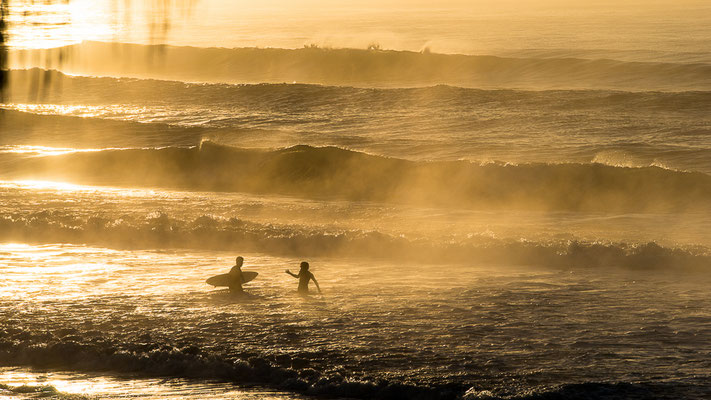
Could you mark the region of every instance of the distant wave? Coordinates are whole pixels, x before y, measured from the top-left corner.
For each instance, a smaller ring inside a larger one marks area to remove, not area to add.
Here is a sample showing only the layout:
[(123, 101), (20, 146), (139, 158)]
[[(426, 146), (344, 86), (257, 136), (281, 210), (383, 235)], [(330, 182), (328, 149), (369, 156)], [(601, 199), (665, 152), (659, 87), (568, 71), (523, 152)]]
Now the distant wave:
[[(69, 101), (70, 105), (117, 104), (181, 104), (187, 106), (220, 104), (244, 108), (296, 111), (332, 104), (337, 107), (345, 103), (353, 106), (389, 109), (401, 103), (412, 106), (463, 108), (495, 102), (535, 105), (539, 108), (568, 109), (598, 109), (613, 110), (640, 108), (651, 111), (705, 112), (711, 103), (711, 91), (659, 92), (629, 92), (610, 90), (562, 90), (534, 91), (505, 89), (489, 90), (451, 86), (441, 84), (412, 88), (361, 88), (350, 86), (327, 86), (316, 84), (267, 83), (249, 84), (229, 84), (219, 83), (205, 84), (153, 79), (72, 76), (55, 70), (32, 68), (9, 71), (10, 85), (6, 93), (13, 103), (63, 103)], [(38, 92), (30, 90), (33, 80), (47, 83)]]
[(140, 147), (154, 146), (158, 143), (165, 142), (164, 138), (170, 138), (170, 143), (176, 145), (194, 145), (207, 131), (201, 128), (179, 127), (161, 123), (141, 123), (98, 118), (84, 118), (70, 115), (66, 116), (53, 114), (43, 115), (39, 113), (20, 112), (0, 108), (0, 146), (8, 147), (17, 145), (26, 146), (72, 148)]
[(372, 258), (440, 263), (475, 262), (502, 266), (519, 265), (566, 269), (573, 268), (606, 268), (691, 270), (708, 271), (711, 266), (711, 250), (705, 247), (685, 248), (665, 247), (653, 242), (644, 243), (589, 242), (572, 240), (528, 241), (474, 237), (409, 238), (376, 231), (350, 230), (332, 230), (294, 225), (275, 225), (254, 222), (237, 218), (224, 219), (206, 215), (193, 219), (186, 219), (180, 215), (154, 214), (129, 216), (125, 215), (75, 215), (68, 212), (47, 211), (4, 213), (0, 218), (0, 241), (18, 241), (30, 243), (68, 243), (98, 245), (122, 248), (186, 248), (259, 252), (287, 256)]
[(20, 154), (3, 154), (0, 175), (14, 179), (62, 180), (77, 183), (107, 185), (174, 188), (202, 191), (226, 191), (283, 194), (315, 199), (336, 199), (414, 204), (433, 206), (493, 209), (583, 210), (616, 211), (665, 211), (708, 210), (711, 205), (711, 176), (701, 173), (675, 171), (658, 167), (627, 168), (595, 163), (591, 164), (478, 164), (462, 161), (418, 162), (372, 155), (333, 147), (312, 147), (303, 145), (271, 151), (232, 148), (207, 141), (196, 147), (179, 147), (93, 151), (41, 157), (27, 157)]
[(316, 83), (332, 85), (371, 86), (416, 86), (444, 84), (466, 87), (499, 88), (608, 88), (632, 90), (711, 90), (711, 64), (700, 63), (688, 64), (619, 61), (607, 59), (545, 58), (508, 58), (492, 56), (451, 55), (402, 51), (307, 48), (300, 49), (244, 48), (233, 49), (182, 47), (92, 42), (83, 43), (49, 50), (18, 50), (13, 53), (11, 68), (37, 67), (32, 60), (41, 59), (62, 60), (62, 70), (79, 74), (133, 77), (149, 77), (199, 82), (228, 82), (232, 83), (285, 82)]
[[(403, 158), (448, 160), (457, 159), (527, 162), (598, 162), (621, 166), (658, 166), (711, 173), (711, 92), (629, 92), (594, 90), (556, 90), (544, 91), (467, 89), (444, 85), (414, 88), (377, 89), (299, 84), (187, 84), (182, 82), (126, 78), (94, 78), (66, 75), (53, 70), (12, 70), (6, 98), (12, 102), (2, 106), (0, 145), (27, 145), (69, 147), (148, 147), (195, 145), (206, 136), (222, 143), (246, 147), (270, 147), (306, 144), (317, 146), (331, 145)], [(49, 82), (36, 91), (30, 90), (32, 81)]]
[(575, 49), (569, 48), (531, 48), (527, 49), (505, 50), (498, 51), (496, 55), (515, 58), (559, 58), (594, 59), (608, 59), (633, 62), (656, 62), (686, 64), (711, 64), (711, 55), (707, 52), (681, 51), (674, 51), (654, 49), (637, 49), (633, 50), (629, 49), (622, 50), (618, 49), (604, 48), (593, 49), (589, 48), (579, 48)]

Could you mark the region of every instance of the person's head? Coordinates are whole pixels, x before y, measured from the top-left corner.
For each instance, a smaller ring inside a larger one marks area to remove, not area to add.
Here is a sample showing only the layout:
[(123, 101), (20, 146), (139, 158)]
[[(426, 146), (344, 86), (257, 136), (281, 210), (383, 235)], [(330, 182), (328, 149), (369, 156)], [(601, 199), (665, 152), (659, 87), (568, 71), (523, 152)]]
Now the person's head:
[(236, 259), (236, 263), (235, 265), (239, 267), (241, 267), (243, 263), (243, 257), (239, 256)]
[(303, 270), (308, 270), (309, 268), (309, 263), (304, 261), (300, 263), (300, 268)]

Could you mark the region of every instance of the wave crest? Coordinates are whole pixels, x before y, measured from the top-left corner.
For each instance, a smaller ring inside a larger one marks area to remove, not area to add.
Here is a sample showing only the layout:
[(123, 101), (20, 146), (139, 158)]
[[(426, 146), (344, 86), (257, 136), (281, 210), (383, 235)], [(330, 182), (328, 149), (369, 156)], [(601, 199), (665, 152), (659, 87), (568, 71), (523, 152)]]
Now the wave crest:
[(203, 82), (291, 82), (362, 86), (416, 86), (446, 84), (465, 87), (592, 88), (608, 88), (642, 90), (710, 90), (711, 64), (682, 64), (655, 62), (633, 62), (604, 59), (593, 60), (569, 58), (509, 58), (493, 56), (452, 55), (403, 51), (307, 48), (300, 49), (254, 48), (223, 49), (92, 42), (83, 43), (49, 50), (15, 50), (11, 68), (35, 67), (30, 60), (41, 59), (62, 59), (64, 71), (81, 74), (132, 77), (137, 76)]
[(4, 154), (0, 170), (1, 175), (15, 179), (60, 180), (88, 184), (152, 187), (167, 187), (203, 191), (225, 191), (284, 194), (314, 199), (338, 199), (416, 204), (429, 206), (489, 209), (507, 209), (682, 212), (689, 210), (708, 210), (711, 205), (711, 176), (702, 173), (675, 171), (652, 166), (636, 168), (618, 167), (595, 163), (591, 164), (476, 164), (464, 161), (418, 162), (372, 155), (334, 147), (314, 147), (302, 145), (271, 151), (233, 148), (206, 141), (196, 147), (174, 147), (151, 149), (102, 150), (41, 157), (26, 157), (16, 154)]
[(10, 214), (0, 217), (0, 240), (21, 241), (31, 243), (70, 243), (103, 245), (127, 248), (187, 248), (233, 250), (308, 257), (331, 256), (369, 257), (382, 259), (413, 260), (437, 263), (460, 262), (475, 262), (498, 265), (530, 265), (557, 268), (602, 268), (706, 270), (711, 266), (711, 254), (706, 247), (688, 248), (665, 247), (655, 243), (616, 243), (588, 242), (571, 240), (541, 242), (479, 237), (464, 238), (412, 239), (375, 231), (349, 230), (327, 230), (298, 226), (263, 224), (237, 218), (224, 219), (206, 215), (193, 219), (186, 219), (161, 213), (131, 216), (78, 216), (59, 211), (41, 211), (22, 214)]

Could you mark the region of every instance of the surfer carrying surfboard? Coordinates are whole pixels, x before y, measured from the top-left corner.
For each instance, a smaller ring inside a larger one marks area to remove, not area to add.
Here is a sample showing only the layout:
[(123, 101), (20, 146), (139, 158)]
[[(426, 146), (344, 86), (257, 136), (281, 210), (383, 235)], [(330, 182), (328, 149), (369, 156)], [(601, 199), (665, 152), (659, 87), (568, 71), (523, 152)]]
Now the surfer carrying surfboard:
[(242, 285), (243, 279), (241, 268), (243, 264), (244, 259), (239, 255), (236, 259), (236, 263), (231, 269), (229, 273), (232, 278), (229, 286), (230, 292), (235, 293), (240, 293), (244, 292)]
[(309, 263), (304, 261), (300, 265), (300, 270), (298, 274), (294, 274), (287, 269), (286, 273), (300, 280), (299, 281), (298, 292), (303, 295), (309, 293), (308, 285), (310, 280), (313, 280), (320, 294), (321, 290), (319, 285), (313, 274), (309, 270)]
[(258, 273), (254, 271), (242, 271), (241, 269), (244, 259), (240, 255), (236, 260), (235, 264), (228, 273), (219, 274), (211, 277), (206, 280), (206, 283), (216, 287), (228, 287), (233, 294), (240, 294), (244, 293), (242, 285), (255, 279), (258, 275)]

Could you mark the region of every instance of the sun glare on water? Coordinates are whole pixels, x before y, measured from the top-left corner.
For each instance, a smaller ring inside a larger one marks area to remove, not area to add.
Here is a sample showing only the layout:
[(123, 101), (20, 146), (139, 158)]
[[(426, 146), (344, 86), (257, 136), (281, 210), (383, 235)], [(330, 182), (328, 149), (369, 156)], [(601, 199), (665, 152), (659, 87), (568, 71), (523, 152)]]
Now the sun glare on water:
[(50, 1), (40, 2), (26, 0), (10, 2), (10, 11), (9, 23), (10, 31), (9, 47), (31, 49), (56, 47), (91, 39), (98, 40), (106, 40), (111, 38), (112, 32), (109, 15), (106, 2), (98, 2), (86, 0), (60, 1)]
[(99, 189), (91, 187), (62, 182), (35, 180), (18, 180), (16, 181), (6, 182), (0, 183), (0, 187), (13, 187), (34, 190), (49, 190), (72, 191), (86, 191)]
[(147, 37), (151, 41), (163, 41), (171, 23), (166, 16), (178, 18), (192, 10), (192, 0), (138, 2), (102, 0), (59, 0), (51, 1), (17, 0), (9, 2), (9, 47), (16, 49), (42, 49), (58, 47), (88, 41), (144, 41)]
[(89, 152), (102, 151), (98, 149), (85, 149), (63, 148), (50, 147), (44, 146), (22, 145), (16, 146), (0, 146), (0, 153), (20, 154), (40, 157), (43, 156), (55, 156), (81, 152)]
[(26, 179), (24, 180), (0, 181), (0, 188), (7, 189), (16, 189), (38, 191), (84, 192), (91, 193), (103, 192), (124, 197), (143, 196), (157, 195), (158, 191), (145, 189), (106, 187), (100, 186), (82, 185), (65, 182)]

